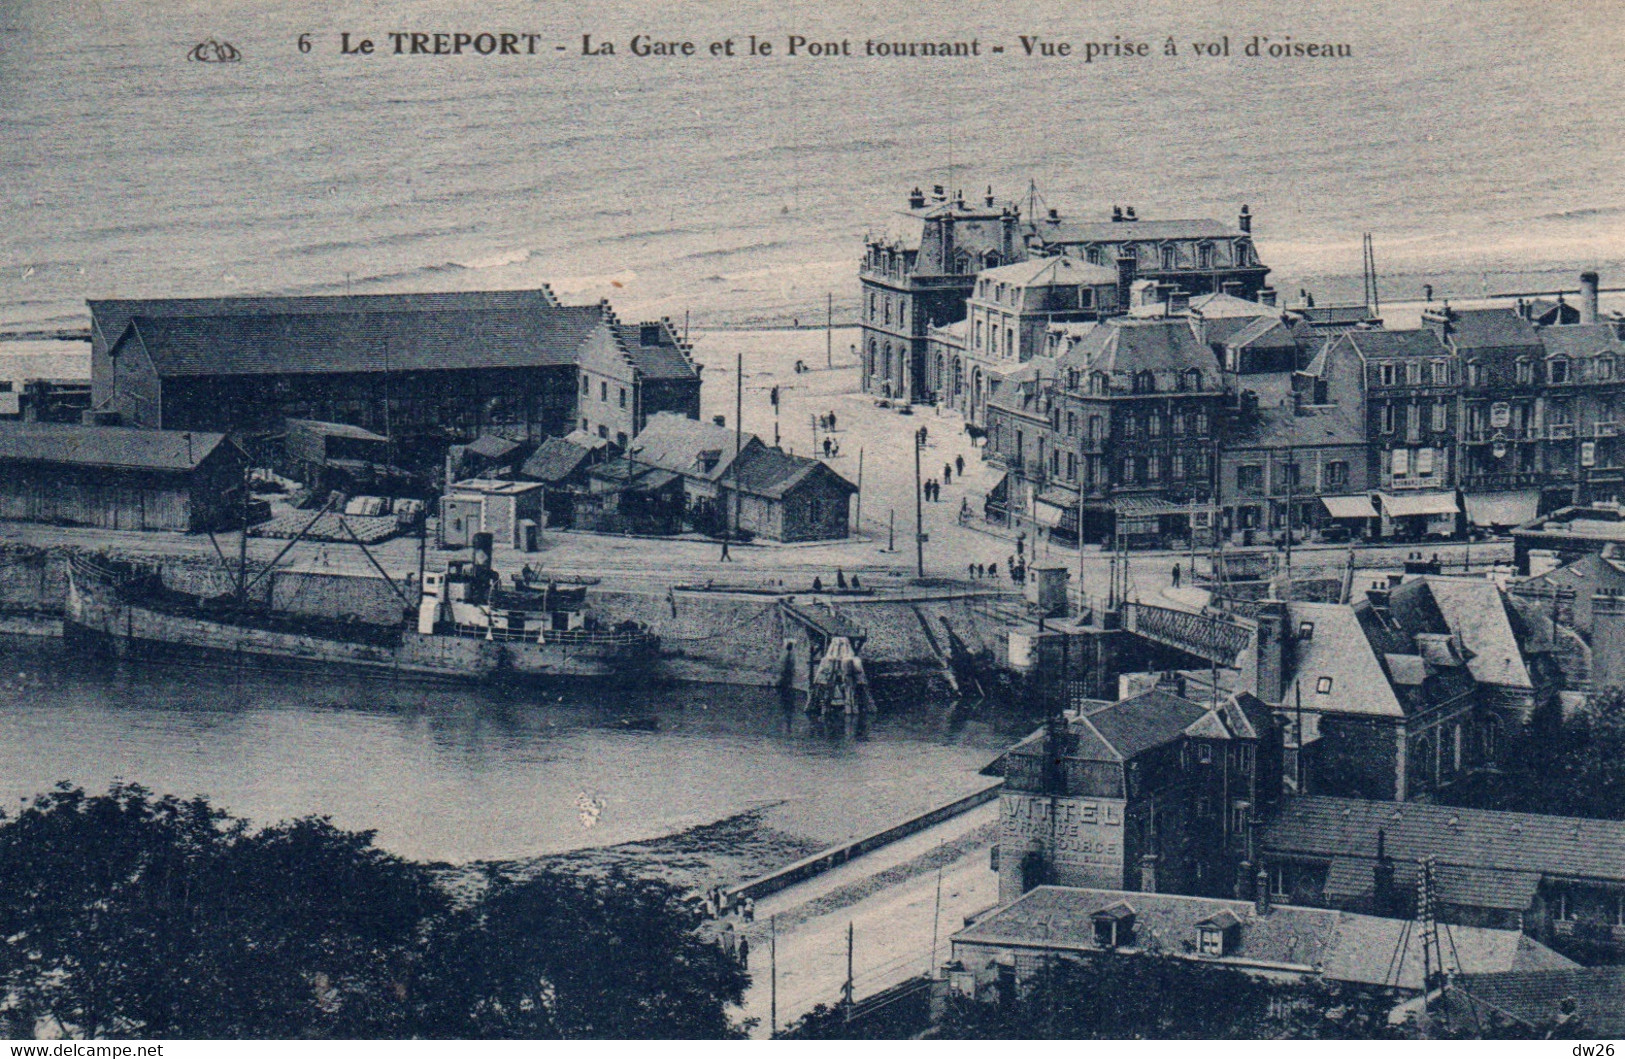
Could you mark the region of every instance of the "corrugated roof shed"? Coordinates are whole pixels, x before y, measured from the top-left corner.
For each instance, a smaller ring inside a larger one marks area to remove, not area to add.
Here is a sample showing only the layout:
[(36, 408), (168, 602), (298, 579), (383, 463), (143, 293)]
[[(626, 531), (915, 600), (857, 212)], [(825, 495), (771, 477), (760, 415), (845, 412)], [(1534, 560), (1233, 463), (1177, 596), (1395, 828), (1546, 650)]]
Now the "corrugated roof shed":
[(33, 423), (15, 424), (0, 424), (0, 460), (109, 468), (176, 472), (194, 469), (221, 445), (225, 436), (218, 433), (161, 431), (126, 428)]
[(135, 317), (114, 350), (133, 341), (145, 348), (160, 376), (270, 375), (572, 366), (583, 340), (605, 320), (600, 306), (572, 306), (524, 311), (432, 311), (180, 317)]

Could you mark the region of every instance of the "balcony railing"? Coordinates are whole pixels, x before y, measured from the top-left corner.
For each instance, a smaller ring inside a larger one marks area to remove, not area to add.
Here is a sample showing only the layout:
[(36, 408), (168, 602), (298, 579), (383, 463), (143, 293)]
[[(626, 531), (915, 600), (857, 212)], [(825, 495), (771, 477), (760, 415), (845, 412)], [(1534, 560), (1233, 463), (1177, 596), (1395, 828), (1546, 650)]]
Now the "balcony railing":
[(1572, 440), (1575, 436), (1575, 423), (1553, 423), (1547, 425), (1547, 435), (1550, 440)]

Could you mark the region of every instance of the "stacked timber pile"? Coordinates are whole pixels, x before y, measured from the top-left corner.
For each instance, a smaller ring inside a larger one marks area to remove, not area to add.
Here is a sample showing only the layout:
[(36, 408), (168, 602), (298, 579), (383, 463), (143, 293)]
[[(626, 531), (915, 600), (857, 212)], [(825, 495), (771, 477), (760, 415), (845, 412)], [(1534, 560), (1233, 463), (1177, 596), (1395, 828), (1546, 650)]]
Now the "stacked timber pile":
[[(357, 539), (366, 544), (373, 544), (395, 537), (400, 531), (400, 525), (395, 515), (340, 515), (323, 512), (303, 535), (309, 540), (350, 543)], [(250, 532), (251, 536), (281, 539), (291, 539), (299, 535), (311, 521), (310, 513), (294, 511), (254, 527)]]

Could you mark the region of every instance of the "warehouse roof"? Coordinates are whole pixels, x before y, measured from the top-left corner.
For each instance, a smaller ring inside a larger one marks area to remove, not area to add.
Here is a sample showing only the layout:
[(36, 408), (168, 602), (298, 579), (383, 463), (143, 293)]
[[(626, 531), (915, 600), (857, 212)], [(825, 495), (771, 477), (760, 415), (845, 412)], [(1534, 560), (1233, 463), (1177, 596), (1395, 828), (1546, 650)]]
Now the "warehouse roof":
[(306, 296), (252, 296), (145, 299), (101, 299), (88, 301), (94, 327), (93, 340), (110, 344), (118, 342), (130, 320), (137, 316), (156, 318), (224, 316), (431, 311), (526, 311), (556, 307), (560, 304), (550, 288), (545, 285), (537, 289), (521, 290)]
[(1265, 830), (1264, 845), (1270, 852), (1375, 858), (1379, 831), (1383, 832), (1387, 854), (1398, 862), (1434, 855), (1441, 867), (1454, 865), (1510, 873), (1625, 881), (1625, 821), (1616, 821), (1467, 809), (1415, 803), (1394, 803), (1323, 797), (1292, 798)]
[(267, 375), (573, 366), (577, 350), (592, 331), (604, 323), (601, 306), (570, 306), (527, 310), (458, 310), (386, 312), (275, 314), (199, 317), (133, 317), (113, 351), (135, 343), (145, 350), (160, 376)]
[(45, 463), (110, 468), (164, 471), (185, 471), (194, 469), (221, 445), (225, 436), (218, 433), (161, 431), (113, 427), (97, 427), (62, 424), (0, 424), (0, 461)]

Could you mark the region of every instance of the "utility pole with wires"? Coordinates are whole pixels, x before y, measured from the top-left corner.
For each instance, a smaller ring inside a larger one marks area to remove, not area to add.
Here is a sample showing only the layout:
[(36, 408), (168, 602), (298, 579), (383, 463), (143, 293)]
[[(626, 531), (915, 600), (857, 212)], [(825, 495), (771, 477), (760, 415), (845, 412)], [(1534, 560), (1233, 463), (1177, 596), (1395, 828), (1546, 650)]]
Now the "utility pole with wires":
[(917, 577), (923, 578), (923, 545), (926, 537), (923, 528), (923, 517), (921, 471), (921, 442), (916, 431), (914, 450), (914, 462), (916, 525), (915, 539), (916, 543)]
[(720, 561), (731, 561), (729, 546), (731, 537), (738, 527), (740, 506), (739, 501), (739, 459), (742, 441), (742, 398), (743, 386), (742, 353), (736, 355), (736, 415), (734, 427), (735, 439), (735, 447), (734, 458), (730, 466), (734, 483), (732, 503), (732, 520), (729, 517), (727, 497), (724, 497), (724, 529)]
[(770, 959), (770, 1036), (777, 1036), (777, 975), (776, 952), (776, 915), (770, 915), (769, 923), (770, 927), (769, 949)]
[(846, 958), (846, 977), (843, 987), (843, 1011), (845, 1020), (849, 1022), (851, 1018), (851, 1011), (853, 1004), (853, 964), (854, 932), (853, 923), (849, 921), (847, 935)]
[(833, 365), (832, 345), (833, 341), (833, 293), (826, 293), (826, 367), (832, 369)]

